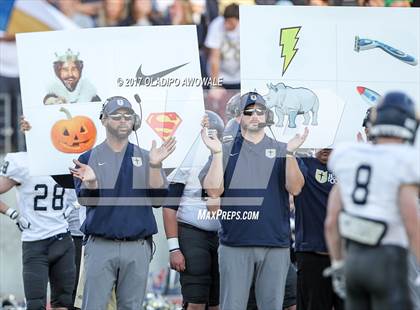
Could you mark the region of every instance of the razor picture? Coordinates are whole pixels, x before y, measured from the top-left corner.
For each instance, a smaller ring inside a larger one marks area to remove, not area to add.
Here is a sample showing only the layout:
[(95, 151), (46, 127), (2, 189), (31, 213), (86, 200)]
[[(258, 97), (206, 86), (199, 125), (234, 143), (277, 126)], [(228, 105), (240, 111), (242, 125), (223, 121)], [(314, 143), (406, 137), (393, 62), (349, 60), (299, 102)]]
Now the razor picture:
[(378, 41), (364, 38), (359, 38), (359, 36), (355, 36), (355, 40), (354, 49), (357, 52), (378, 48), (401, 61), (413, 66), (417, 66), (417, 60), (416, 58), (401, 51), (388, 45)]

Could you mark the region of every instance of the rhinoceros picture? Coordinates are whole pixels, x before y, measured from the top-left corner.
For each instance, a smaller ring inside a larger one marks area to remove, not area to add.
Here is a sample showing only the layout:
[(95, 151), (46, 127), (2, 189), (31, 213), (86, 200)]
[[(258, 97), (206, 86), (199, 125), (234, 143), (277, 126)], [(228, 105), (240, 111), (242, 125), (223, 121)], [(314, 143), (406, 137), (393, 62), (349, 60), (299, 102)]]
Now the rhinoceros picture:
[(314, 126), (318, 126), (318, 119), (319, 101), (317, 95), (309, 89), (301, 87), (295, 88), (287, 86), (283, 83), (273, 84), (267, 84), (269, 91), (269, 93), (263, 97), (266, 100), (267, 108), (274, 109), (278, 119), (275, 126), (280, 127), (284, 127), (284, 117), (288, 115), (288, 128), (296, 128), (296, 117), (299, 115), (303, 115), (304, 120), (303, 125), (309, 125), (309, 123)]

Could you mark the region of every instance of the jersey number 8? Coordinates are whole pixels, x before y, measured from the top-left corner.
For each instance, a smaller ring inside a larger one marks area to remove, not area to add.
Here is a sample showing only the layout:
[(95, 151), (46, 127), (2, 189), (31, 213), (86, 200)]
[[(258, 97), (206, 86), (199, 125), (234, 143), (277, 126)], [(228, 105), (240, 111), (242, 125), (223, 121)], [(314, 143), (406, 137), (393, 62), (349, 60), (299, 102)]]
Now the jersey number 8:
[(368, 195), (369, 193), (369, 186), (371, 175), (371, 166), (367, 165), (362, 165), (360, 166), (359, 166), (356, 172), (355, 185), (354, 189), (352, 193), (352, 199), (354, 203), (358, 205), (362, 205), (366, 204)]

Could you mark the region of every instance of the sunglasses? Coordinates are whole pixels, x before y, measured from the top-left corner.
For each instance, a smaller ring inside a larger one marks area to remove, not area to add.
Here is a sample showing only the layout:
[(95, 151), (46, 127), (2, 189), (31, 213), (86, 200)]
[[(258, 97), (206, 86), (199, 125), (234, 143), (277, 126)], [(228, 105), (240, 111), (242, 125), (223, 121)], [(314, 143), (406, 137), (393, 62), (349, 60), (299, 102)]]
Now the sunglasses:
[(123, 117), (124, 119), (124, 120), (128, 121), (132, 121), (134, 118), (134, 114), (123, 114), (119, 113), (121, 114), (112, 114), (108, 116), (110, 118), (115, 121), (120, 121)]
[(266, 113), (266, 109), (260, 108), (254, 108), (250, 109), (245, 109), (243, 112), (244, 115), (247, 116), (253, 116), (251, 115), (255, 112), (258, 116), (261, 116), (265, 114)]

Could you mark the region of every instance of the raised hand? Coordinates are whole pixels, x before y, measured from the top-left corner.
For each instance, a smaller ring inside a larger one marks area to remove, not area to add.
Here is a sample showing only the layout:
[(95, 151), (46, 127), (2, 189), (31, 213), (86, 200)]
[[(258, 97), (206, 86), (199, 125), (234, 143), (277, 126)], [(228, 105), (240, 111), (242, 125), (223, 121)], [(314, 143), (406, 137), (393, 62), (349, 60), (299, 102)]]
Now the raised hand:
[(154, 139), (152, 142), (152, 146), (149, 153), (149, 158), (150, 164), (154, 165), (158, 165), (162, 163), (163, 159), (164, 160), (175, 150), (176, 146), (176, 141), (175, 137), (171, 137), (166, 141), (158, 148), (156, 146), (156, 142)]
[(305, 141), (309, 133), (309, 130), (306, 126), (303, 134), (296, 134), (287, 144), (287, 149), (288, 151), (293, 152), (297, 150)]
[(358, 132), (356, 138), (357, 138), (357, 142), (364, 143), (366, 142), (364, 138), (363, 137), (362, 133), (360, 132)]
[(201, 131), (201, 136), (204, 143), (207, 147), (212, 153), (218, 153), (222, 151), (222, 144), (218, 138), (217, 135), (217, 131), (215, 130), (208, 129), (209, 125), (209, 120), (207, 115), (205, 115), (202, 120), (201, 125), (203, 127)]
[(93, 170), (89, 165), (85, 164), (82, 163), (77, 160), (74, 159), (73, 161), (76, 166), (78, 166), (78, 168), (69, 168), (69, 169), (71, 173), (74, 177), (78, 178), (84, 182), (88, 182), (91, 183), (96, 181), (96, 176)]
[(28, 131), (32, 128), (31, 127), (30, 123), (26, 120), (24, 116), (22, 115), (20, 119), (20, 130), (23, 132)]

